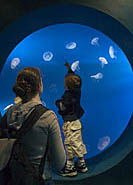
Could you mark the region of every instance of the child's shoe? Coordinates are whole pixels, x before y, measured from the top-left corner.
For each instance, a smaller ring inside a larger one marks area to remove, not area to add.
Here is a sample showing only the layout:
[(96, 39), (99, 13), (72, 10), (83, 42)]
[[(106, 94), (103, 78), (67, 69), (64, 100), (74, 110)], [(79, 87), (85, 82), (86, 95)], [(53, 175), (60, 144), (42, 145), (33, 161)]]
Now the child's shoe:
[(84, 173), (88, 171), (88, 169), (85, 162), (80, 162), (82, 163), (79, 162), (76, 167), (78, 172)]
[(66, 165), (64, 169), (61, 171), (61, 175), (65, 177), (68, 176), (68, 177), (72, 177), (77, 175), (77, 171), (75, 167), (72, 165), (70, 166)]

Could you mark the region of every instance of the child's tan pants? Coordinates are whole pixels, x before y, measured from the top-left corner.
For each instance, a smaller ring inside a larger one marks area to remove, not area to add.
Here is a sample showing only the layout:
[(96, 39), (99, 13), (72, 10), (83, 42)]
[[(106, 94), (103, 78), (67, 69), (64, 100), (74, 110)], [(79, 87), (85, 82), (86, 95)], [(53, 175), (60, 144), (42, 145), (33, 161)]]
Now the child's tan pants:
[(80, 120), (77, 120), (75, 121), (69, 122), (71, 121), (64, 122), (63, 129), (63, 131), (65, 138), (64, 142), (67, 154), (67, 159), (71, 159), (75, 157), (79, 157), (78, 158), (82, 157), (87, 153), (85, 145), (83, 144), (82, 135), (82, 131), (81, 133), (82, 127)]

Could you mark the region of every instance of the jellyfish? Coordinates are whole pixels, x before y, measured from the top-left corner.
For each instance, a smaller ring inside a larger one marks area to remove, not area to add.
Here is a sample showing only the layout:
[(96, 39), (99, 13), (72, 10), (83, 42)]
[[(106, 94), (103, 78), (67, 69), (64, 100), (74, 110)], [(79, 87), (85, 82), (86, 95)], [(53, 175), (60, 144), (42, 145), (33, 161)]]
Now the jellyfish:
[(101, 66), (103, 69), (104, 65), (108, 64), (108, 60), (107, 62), (106, 58), (102, 57), (99, 57), (99, 61), (101, 61)]
[(113, 46), (110, 46), (109, 49), (109, 54), (112, 59), (117, 58), (115, 55), (115, 51)]
[(2, 110), (6, 111), (7, 110), (12, 106), (14, 105), (12, 104), (11, 104), (7, 106)]
[(79, 61), (76, 61), (72, 63), (71, 67), (72, 71), (76, 71), (75, 70), (79, 71), (80, 69), (79, 65)]
[(43, 57), (44, 61), (51, 61), (53, 57), (53, 53), (50, 51), (45, 52), (43, 53)]
[(105, 137), (100, 138), (98, 142), (97, 147), (100, 151), (104, 150), (109, 144), (110, 142), (110, 137), (109, 136), (105, 136)]
[(91, 45), (95, 46), (99, 46), (99, 37), (94, 37), (91, 41)]
[(58, 92), (57, 85), (54, 83), (52, 83), (49, 87), (50, 92), (58, 93), (56, 92)]
[(11, 62), (11, 69), (15, 69), (19, 64), (20, 63), (20, 59), (18, 58), (13, 58)]
[(57, 88), (56, 84), (54, 83), (53, 82), (50, 86), (50, 88)]
[(90, 77), (95, 79), (98, 80), (103, 78), (103, 74), (102, 73), (98, 73), (95, 75), (91, 75)]
[(72, 50), (70, 49), (75, 49), (77, 44), (75, 42), (71, 42), (66, 45), (66, 49)]

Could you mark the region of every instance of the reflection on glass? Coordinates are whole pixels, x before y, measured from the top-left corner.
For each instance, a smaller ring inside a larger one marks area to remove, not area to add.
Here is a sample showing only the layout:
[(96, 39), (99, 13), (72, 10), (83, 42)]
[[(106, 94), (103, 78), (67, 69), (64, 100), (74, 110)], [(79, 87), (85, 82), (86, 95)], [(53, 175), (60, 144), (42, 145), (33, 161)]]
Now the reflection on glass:
[(13, 104), (11, 104), (7, 106), (3, 109), (3, 111), (7, 111), (12, 105), (13, 107)]

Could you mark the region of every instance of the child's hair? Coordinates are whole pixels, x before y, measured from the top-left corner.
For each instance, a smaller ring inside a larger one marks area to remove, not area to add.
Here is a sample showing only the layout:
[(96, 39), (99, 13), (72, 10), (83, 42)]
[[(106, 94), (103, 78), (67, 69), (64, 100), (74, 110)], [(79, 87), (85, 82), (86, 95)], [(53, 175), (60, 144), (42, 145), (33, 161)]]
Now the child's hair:
[(40, 72), (41, 71), (37, 68), (31, 67), (27, 67), (23, 69), (18, 73), (16, 80), (16, 83), (13, 88), (13, 91), (16, 95), (17, 96), (21, 98), (23, 103), (24, 103), (32, 99), (39, 91), (39, 90), (42, 80)]
[(69, 90), (79, 90), (81, 88), (82, 82), (80, 76), (77, 75), (72, 73), (73, 74), (67, 74), (64, 79), (64, 82), (68, 89)]

